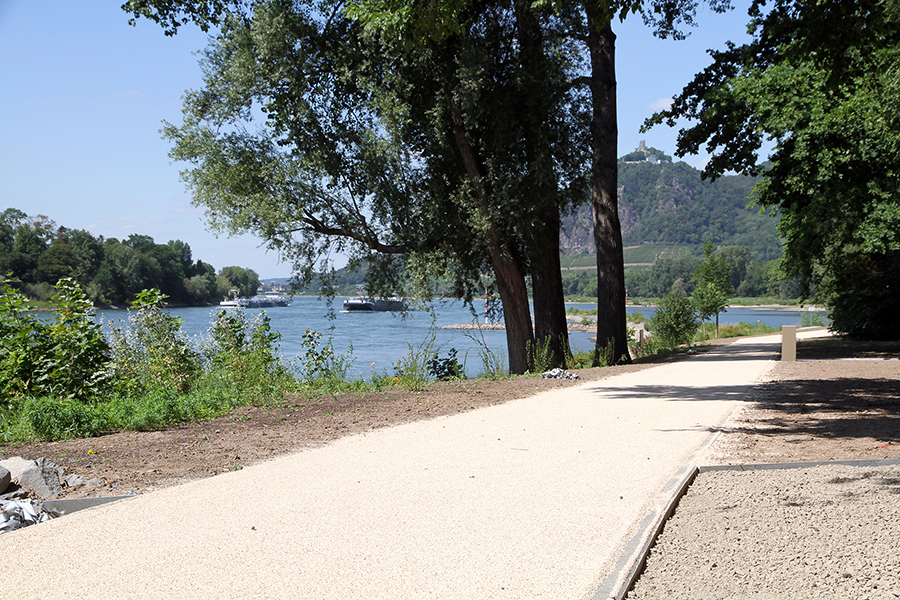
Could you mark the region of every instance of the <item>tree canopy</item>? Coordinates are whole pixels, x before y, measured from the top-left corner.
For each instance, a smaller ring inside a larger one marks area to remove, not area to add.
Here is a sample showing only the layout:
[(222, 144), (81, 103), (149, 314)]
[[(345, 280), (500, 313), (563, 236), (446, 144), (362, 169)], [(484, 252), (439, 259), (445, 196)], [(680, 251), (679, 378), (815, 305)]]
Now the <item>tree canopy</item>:
[[(898, 184), (900, 165), (900, 7), (896, 1), (829, 2), (807, 3), (791, 0), (755, 1), (750, 9), (752, 42), (711, 53), (714, 62), (677, 95), (671, 109), (655, 116), (647, 125), (688, 117), (697, 123), (679, 133), (678, 155), (696, 152), (704, 145), (713, 155), (704, 173), (713, 178), (731, 169), (750, 175), (763, 174), (757, 189), (757, 202), (764, 207), (775, 207), (782, 213), (779, 228), (785, 242), (782, 269), (799, 277), (830, 309), (835, 330), (872, 337), (900, 337), (900, 195)], [(758, 152), (768, 138), (774, 142), (770, 166)]]
[[(621, 236), (616, 201), (616, 135), (613, 18), (639, 12), (660, 36), (682, 36), (679, 26), (692, 23), (697, 1), (551, 2), (442, 2), (434, 3), (361, 1), (347, 5), (332, 2), (131, 0), (123, 7), (135, 16), (155, 19), (172, 35), (187, 19), (222, 31), (206, 56), (207, 89), (189, 97), (185, 125), (165, 131), (176, 144), (173, 157), (195, 163), (187, 180), (221, 227), (253, 232), (306, 268), (331, 249), (348, 249), (380, 266), (369, 273), (390, 276), (395, 262), (371, 254), (402, 256), (409, 273), (424, 274), (439, 265), (455, 275), (465, 298), (481, 287), (477, 275), (490, 268), (503, 306), (512, 372), (528, 368), (527, 347), (533, 340), (524, 276), (533, 277), (535, 328), (539, 339), (548, 341), (556, 361), (563, 360), (567, 337), (558, 260), (559, 212), (570, 203), (592, 199), (598, 261), (598, 347), (614, 346), (613, 360), (628, 360)], [(250, 132), (244, 125), (257, 106), (266, 117), (267, 133)], [(727, 1), (711, 0), (714, 11), (728, 7)]]
[(193, 261), (191, 246), (180, 240), (171, 240), (164, 244), (158, 244), (148, 235), (133, 234), (124, 240), (95, 236), (86, 230), (68, 229), (43, 215), (29, 216), (16, 208), (9, 208), (0, 213), (0, 266), (5, 274), (11, 274), (26, 295), (34, 299), (48, 301), (55, 292), (54, 287), (61, 279), (70, 278), (85, 290), (90, 301), (98, 305), (124, 304), (132, 301), (143, 289), (158, 288), (175, 303), (198, 304), (220, 301), (233, 288), (240, 288), (243, 295), (254, 295), (259, 285), (258, 277), (252, 270), (226, 266), (217, 278), (214, 267), (200, 260)]

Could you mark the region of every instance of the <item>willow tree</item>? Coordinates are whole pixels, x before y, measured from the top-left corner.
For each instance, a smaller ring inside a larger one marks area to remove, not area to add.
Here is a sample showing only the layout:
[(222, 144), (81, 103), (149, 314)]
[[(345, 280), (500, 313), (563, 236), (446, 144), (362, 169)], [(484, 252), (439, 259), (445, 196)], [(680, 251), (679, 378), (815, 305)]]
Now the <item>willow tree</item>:
[[(555, 363), (561, 364), (568, 344), (558, 259), (559, 213), (571, 204), (590, 199), (593, 207), (598, 273), (598, 348), (609, 362), (628, 361), (623, 256), (617, 205), (615, 43), (611, 22), (637, 12), (662, 36), (680, 36), (679, 24), (691, 24), (698, 1), (687, 0), (557, 2), (448, 0), (430, 3), (360, 0), (345, 7), (323, 4), (313, 25), (336, 24), (346, 14), (364, 27), (353, 38), (372, 45), (367, 55), (338, 73), (351, 73), (375, 102), (361, 104), (378, 116), (367, 126), (373, 140), (387, 133), (400, 158), (389, 166), (404, 175), (402, 186), (417, 218), (436, 215), (448, 236), (418, 224), (415, 237), (390, 224), (392, 212), (408, 216), (410, 210), (390, 200), (369, 222), (361, 199), (369, 198), (362, 186), (351, 205), (355, 216), (339, 228), (307, 218), (303, 227), (318, 234), (343, 236), (368, 249), (410, 257), (409, 267), (438, 257), (466, 276), (458, 280), (471, 298), (471, 276), (487, 268), (492, 269), (503, 306), (512, 372), (522, 372), (531, 365), (527, 349), (533, 340), (525, 282), (526, 274), (533, 277), (537, 342), (548, 347)], [(160, 22), (171, 35), (188, 19), (203, 25), (218, 23), (223, 12), (251, 23), (260, 8), (280, 6), (284, 12), (309, 10), (310, 3), (167, 0), (131, 0), (124, 9)], [(270, 244), (275, 231), (232, 214), (230, 223), (256, 227)], [(276, 89), (289, 100), (299, 95), (287, 80)], [(292, 127), (264, 102), (264, 110), (287, 130)], [(728, 0), (710, 0), (713, 10), (726, 9)], [(585, 189), (585, 169), (589, 173), (590, 191)], [(281, 251), (296, 245), (278, 241)], [(385, 244), (388, 232), (397, 240)]]
[(586, 131), (574, 94), (561, 89), (578, 57), (566, 48), (563, 35), (545, 42), (536, 14), (525, 4), (513, 9), (499, 5), (470, 13), (469, 34), (433, 40), (422, 52), (407, 53), (400, 42), (367, 33), (328, 2), (311, 8), (277, 0), (254, 5), (252, 13), (232, 13), (216, 19), (221, 31), (204, 54), (204, 89), (186, 94), (183, 124), (165, 126), (164, 133), (174, 144), (171, 157), (193, 164), (184, 174), (196, 203), (205, 206), (212, 225), (232, 232), (251, 231), (294, 262), (299, 272), (309, 273), (316, 260), (336, 250), (374, 262), (381, 287), (397, 283), (396, 256), (413, 278), (441, 269), (453, 275), (458, 293), (469, 300), (480, 288), (480, 273), (492, 271), (503, 306), (512, 373), (530, 369), (534, 345), (525, 276), (534, 274), (536, 322), (557, 365), (562, 363), (568, 346), (558, 255), (560, 206), (584, 199), (586, 175), (579, 137)]

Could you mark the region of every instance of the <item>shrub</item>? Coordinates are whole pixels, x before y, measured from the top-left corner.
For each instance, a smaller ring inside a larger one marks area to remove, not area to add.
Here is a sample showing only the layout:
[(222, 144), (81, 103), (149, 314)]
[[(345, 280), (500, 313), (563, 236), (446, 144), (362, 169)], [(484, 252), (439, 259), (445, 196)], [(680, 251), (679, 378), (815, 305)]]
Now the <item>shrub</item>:
[(648, 324), (648, 330), (652, 332), (656, 341), (668, 347), (672, 347), (691, 342), (699, 324), (696, 311), (687, 296), (682, 291), (672, 290), (661, 301), (656, 312)]
[(148, 390), (158, 387), (171, 388), (186, 393), (192, 380), (201, 368), (200, 355), (192, 346), (181, 329), (181, 320), (163, 310), (163, 304), (167, 296), (155, 289), (141, 291), (132, 305), (127, 324), (122, 328), (111, 326), (110, 338), (113, 355), (113, 372), (120, 386), (133, 391)]
[(99, 325), (94, 321), (91, 306), (84, 293), (72, 279), (65, 278), (56, 283), (54, 300), (56, 307), (52, 321), (28, 312), (25, 297), (12, 288), (9, 281), (4, 281), (0, 298), (0, 392), (7, 396), (50, 395), (83, 399), (90, 398), (107, 384), (106, 367), (110, 358), (110, 348)]
[(251, 322), (242, 308), (232, 311), (219, 310), (210, 331), (210, 336), (202, 351), (207, 367), (206, 377), (214, 375), (221, 378), (228, 385), (237, 387), (254, 402), (268, 400), (294, 386), (294, 380), (290, 372), (280, 361), (278, 355), (280, 333), (272, 331), (269, 317), (262, 311)]
[(464, 366), (457, 360), (457, 349), (451, 348), (448, 353), (448, 358), (439, 358), (437, 351), (429, 362), (429, 374), (436, 379), (440, 381), (445, 381), (465, 378)]

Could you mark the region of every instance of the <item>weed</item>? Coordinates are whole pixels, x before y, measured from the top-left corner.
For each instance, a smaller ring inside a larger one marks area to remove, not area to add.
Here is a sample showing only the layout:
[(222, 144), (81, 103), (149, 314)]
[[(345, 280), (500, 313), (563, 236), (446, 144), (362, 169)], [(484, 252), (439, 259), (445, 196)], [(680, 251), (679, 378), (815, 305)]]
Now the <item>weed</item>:
[(429, 362), (429, 374), (439, 381), (447, 381), (465, 378), (464, 367), (457, 359), (457, 349), (451, 348), (448, 353), (448, 358), (439, 358), (437, 351)]

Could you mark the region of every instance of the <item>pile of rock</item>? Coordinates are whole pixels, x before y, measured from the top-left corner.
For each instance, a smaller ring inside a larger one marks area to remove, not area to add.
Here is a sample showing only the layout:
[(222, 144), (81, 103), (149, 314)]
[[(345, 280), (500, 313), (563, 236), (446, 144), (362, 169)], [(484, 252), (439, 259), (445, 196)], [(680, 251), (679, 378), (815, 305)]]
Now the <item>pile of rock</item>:
[(576, 380), (580, 379), (579, 375), (567, 371), (559, 368), (555, 368), (540, 375), (542, 379), (553, 379)]
[(0, 533), (45, 521), (58, 515), (53, 511), (45, 510), (42, 501), (55, 498), (60, 494), (64, 486), (72, 486), (84, 484), (103, 484), (103, 479), (87, 480), (75, 474), (64, 477), (64, 470), (53, 462), (45, 458), (30, 460), (19, 457), (13, 457), (0, 462)]

